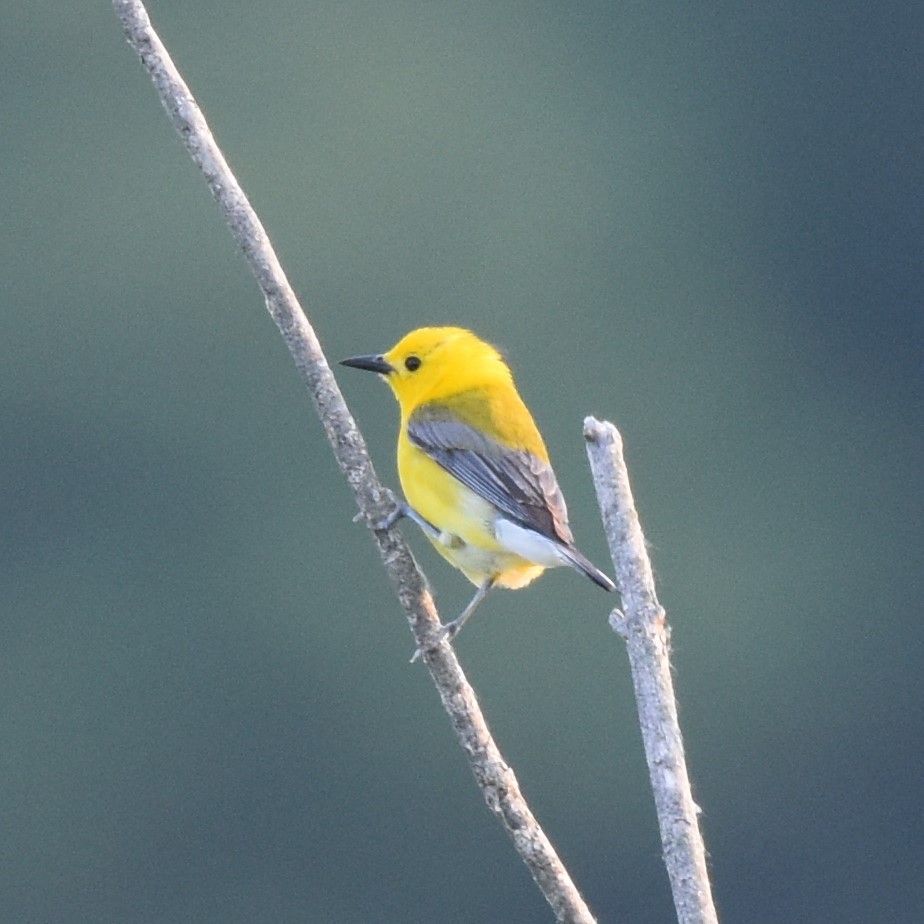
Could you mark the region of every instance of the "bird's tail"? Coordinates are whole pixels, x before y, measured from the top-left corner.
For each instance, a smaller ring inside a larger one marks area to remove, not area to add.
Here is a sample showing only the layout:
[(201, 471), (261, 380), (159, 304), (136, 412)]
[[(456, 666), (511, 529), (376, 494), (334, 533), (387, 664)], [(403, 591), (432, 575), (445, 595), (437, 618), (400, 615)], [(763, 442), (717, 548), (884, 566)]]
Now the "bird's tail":
[(605, 590), (611, 592), (616, 589), (614, 582), (604, 573), (597, 568), (588, 558), (575, 548), (562, 546), (561, 551), (566, 562), (572, 567), (579, 571), (596, 584)]

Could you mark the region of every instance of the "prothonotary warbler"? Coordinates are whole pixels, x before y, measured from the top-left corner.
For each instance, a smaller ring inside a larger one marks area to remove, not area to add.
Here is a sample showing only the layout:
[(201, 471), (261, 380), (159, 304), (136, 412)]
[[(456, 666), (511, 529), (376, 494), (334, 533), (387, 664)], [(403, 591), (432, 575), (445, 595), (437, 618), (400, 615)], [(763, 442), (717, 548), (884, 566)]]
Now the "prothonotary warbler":
[(406, 500), (382, 526), (390, 526), (403, 515), (417, 522), (440, 554), (466, 575), (479, 590), (460, 616), (442, 628), (441, 638), (453, 638), (492, 587), (521, 588), (551, 567), (569, 565), (609, 592), (615, 589), (613, 582), (576, 548), (569, 527), (566, 506), (539, 430), (518, 392), (510, 370), (497, 349), (469, 331), (455, 327), (424, 327), (410, 332), (386, 353), (347, 358), (341, 364), (379, 373), (390, 386), (401, 408), (396, 464)]

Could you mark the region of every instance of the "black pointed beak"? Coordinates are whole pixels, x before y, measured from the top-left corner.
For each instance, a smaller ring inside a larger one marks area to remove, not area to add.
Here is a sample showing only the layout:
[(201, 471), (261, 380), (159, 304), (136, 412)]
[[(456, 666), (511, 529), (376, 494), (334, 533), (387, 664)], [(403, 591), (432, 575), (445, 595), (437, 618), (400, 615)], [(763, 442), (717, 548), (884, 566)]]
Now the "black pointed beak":
[(340, 361), (341, 365), (353, 367), (386, 375), (394, 371), (393, 367), (385, 360), (381, 354), (375, 355), (364, 355), (347, 358)]

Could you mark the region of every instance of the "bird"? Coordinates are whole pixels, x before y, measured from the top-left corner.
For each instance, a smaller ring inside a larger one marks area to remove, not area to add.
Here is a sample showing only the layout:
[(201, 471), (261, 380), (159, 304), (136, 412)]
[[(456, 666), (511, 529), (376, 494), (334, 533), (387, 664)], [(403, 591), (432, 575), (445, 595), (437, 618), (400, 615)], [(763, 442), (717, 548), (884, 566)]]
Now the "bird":
[(569, 524), (566, 505), (539, 429), (516, 388), (510, 368), (497, 348), (462, 327), (442, 326), (413, 329), (387, 352), (343, 358), (342, 365), (376, 373), (389, 385), (400, 407), (400, 422), (397, 446), (397, 469), (405, 500), (373, 528), (388, 529), (404, 516), (416, 523), (441, 555), (464, 574), (478, 589), (461, 614), (441, 628), (437, 641), (452, 640), (493, 587), (516, 589), (526, 586), (548, 568), (568, 565), (608, 592), (616, 589), (613, 581), (576, 548)]

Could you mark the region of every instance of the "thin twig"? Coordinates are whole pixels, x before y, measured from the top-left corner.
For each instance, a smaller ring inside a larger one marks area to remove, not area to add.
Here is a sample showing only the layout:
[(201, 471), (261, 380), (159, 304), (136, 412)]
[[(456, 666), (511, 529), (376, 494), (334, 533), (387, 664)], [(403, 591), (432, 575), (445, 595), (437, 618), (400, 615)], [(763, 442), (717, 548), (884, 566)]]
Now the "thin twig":
[[(202, 170), (235, 238), (257, 278), (269, 312), (278, 327), (311, 394), (338, 463), (351, 486), (367, 523), (379, 522), (391, 509), (390, 497), (377, 478), (362, 437), (342, 397), (316, 337), (287, 280), (264, 229), (227, 164), (199, 108), (151, 24), (141, 0), (113, 0), (127, 38), (150, 75), (171, 120), (196, 164)], [(520, 793), (517, 780), (495, 744), (473, 692), (448, 643), (432, 647), (439, 619), (425, 579), (398, 531), (376, 531), (374, 535), (383, 562), (405, 610), (415, 638), (488, 806), (499, 818), (560, 922), (592, 924), (594, 919), (547, 838)]]
[(614, 630), (626, 639), (645, 751), (657, 811), (665, 861), (671, 884), (679, 924), (716, 924), (717, 918), (711, 895), (703, 840), (699, 829), (697, 805), (693, 801), (675, 702), (669, 657), (669, 631), (664, 610), (657, 600), (652, 570), (630, 486), (620, 434), (612, 424), (587, 417), (584, 423), (584, 435), (624, 611), (615, 611), (610, 620)]

